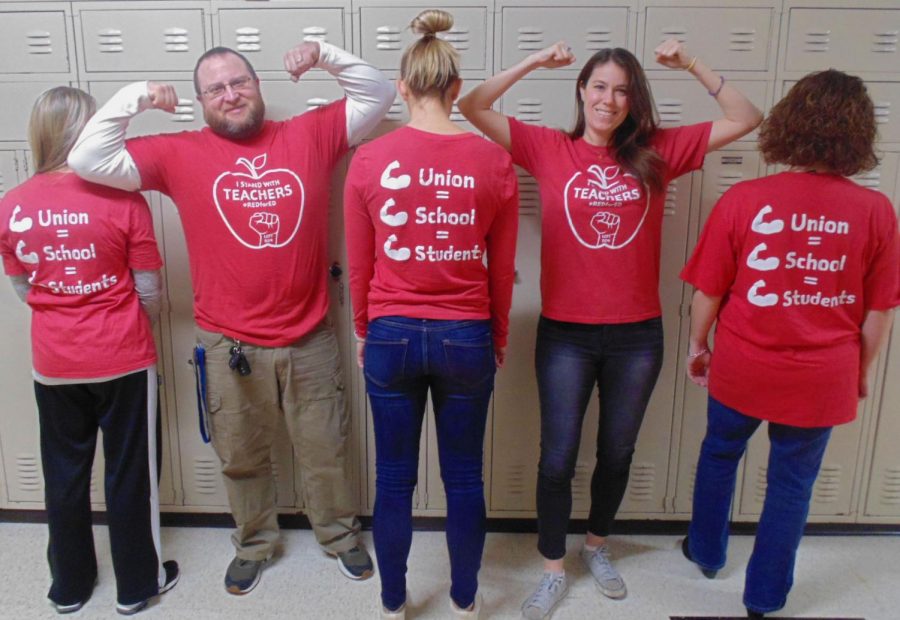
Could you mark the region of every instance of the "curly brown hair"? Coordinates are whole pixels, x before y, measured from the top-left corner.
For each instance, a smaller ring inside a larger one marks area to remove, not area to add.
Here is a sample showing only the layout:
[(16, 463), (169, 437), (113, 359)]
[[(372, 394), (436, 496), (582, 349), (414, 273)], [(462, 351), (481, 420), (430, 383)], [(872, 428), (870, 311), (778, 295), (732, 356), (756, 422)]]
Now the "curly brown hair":
[(795, 84), (784, 98), (775, 105), (761, 127), (759, 137), (759, 148), (767, 162), (803, 168), (812, 168), (844, 176), (849, 176), (872, 169), (879, 163), (873, 148), (876, 138), (876, 124), (873, 104), (861, 79), (833, 69), (806, 75)]

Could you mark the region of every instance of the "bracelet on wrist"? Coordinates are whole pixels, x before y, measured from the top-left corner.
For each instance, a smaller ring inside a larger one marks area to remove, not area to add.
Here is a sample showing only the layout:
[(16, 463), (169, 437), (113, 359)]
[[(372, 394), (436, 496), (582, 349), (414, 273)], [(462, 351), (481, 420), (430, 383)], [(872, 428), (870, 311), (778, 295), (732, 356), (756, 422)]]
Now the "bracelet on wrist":
[(708, 91), (709, 95), (715, 98), (719, 95), (725, 83), (725, 77), (720, 75), (720, 81), (718, 87), (713, 92), (712, 90)]
[(687, 356), (688, 359), (694, 359), (701, 356), (705, 354), (709, 354), (710, 352), (708, 348), (705, 348), (700, 350), (693, 353), (688, 353)]
[(691, 61), (687, 66), (682, 69), (685, 71), (691, 71), (695, 65), (696, 62), (698, 57), (694, 56)]

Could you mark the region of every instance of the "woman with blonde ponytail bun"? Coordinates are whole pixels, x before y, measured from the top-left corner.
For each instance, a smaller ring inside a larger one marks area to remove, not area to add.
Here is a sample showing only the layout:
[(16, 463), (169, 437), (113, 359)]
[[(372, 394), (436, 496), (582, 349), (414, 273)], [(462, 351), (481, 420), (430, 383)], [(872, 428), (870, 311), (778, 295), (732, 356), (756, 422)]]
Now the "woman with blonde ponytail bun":
[(433, 405), (442, 476), (447, 499), (447, 541), (450, 560), (450, 611), (455, 618), (478, 618), (480, 607), (477, 579), (485, 540), (485, 510), (483, 480), (483, 441), (495, 370), (503, 365), (513, 284), (518, 201), (517, 182), (509, 154), (504, 149), (450, 122), (450, 112), (461, 87), (458, 51), (436, 35), (452, 27), (453, 17), (442, 10), (420, 12), (409, 27), (420, 36), (402, 55), (398, 90), (409, 108), (409, 124), (358, 149), (351, 164), (345, 187), (345, 222), (359, 366), (363, 368), (372, 412), (376, 446), (376, 491), (373, 532), (381, 583), (381, 618), (403, 619), (410, 604), (406, 582), (407, 560), (412, 540), (412, 495), (417, 482), (420, 437), (429, 391)]

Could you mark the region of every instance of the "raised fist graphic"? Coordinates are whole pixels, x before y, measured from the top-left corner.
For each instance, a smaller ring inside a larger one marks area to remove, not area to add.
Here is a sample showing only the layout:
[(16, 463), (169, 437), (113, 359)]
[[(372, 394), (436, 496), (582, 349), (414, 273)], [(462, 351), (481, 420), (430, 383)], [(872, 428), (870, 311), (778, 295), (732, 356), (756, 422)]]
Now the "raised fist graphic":
[(592, 228), (598, 233), (597, 244), (599, 246), (606, 245), (613, 246), (620, 224), (620, 217), (614, 213), (608, 212), (598, 212), (592, 218), (590, 223)]
[(266, 245), (276, 245), (277, 243), (280, 222), (277, 214), (262, 212), (257, 212), (252, 215), (249, 221), (249, 227), (260, 235), (259, 247), (263, 247)]

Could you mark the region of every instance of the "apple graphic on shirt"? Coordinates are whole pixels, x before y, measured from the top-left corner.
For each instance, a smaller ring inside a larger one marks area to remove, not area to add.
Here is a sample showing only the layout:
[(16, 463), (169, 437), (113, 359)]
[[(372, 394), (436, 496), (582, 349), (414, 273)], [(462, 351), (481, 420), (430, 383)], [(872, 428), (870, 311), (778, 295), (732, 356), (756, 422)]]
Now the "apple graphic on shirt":
[(649, 210), (649, 192), (634, 175), (623, 171), (618, 165), (602, 166), (593, 163), (584, 170), (577, 170), (564, 187), (564, 205), (567, 219), (573, 235), (582, 246), (591, 249), (621, 249), (632, 241), (642, 226)]
[(267, 154), (263, 153), (250, 160), (241, 156), (234, 164), (245, 167), (247, 171), (240, 170), (223, 172), (216, 178), (213, 188), (213, 196), (216, 207), (228, 229), (240, 243), (251, 249), (276, 248), (283, 247), (292, 241), (299, 229), (303, 214), (305, 199), (304, 187), (299, 177), (291, 170), (280, 168), (265, 170)]

